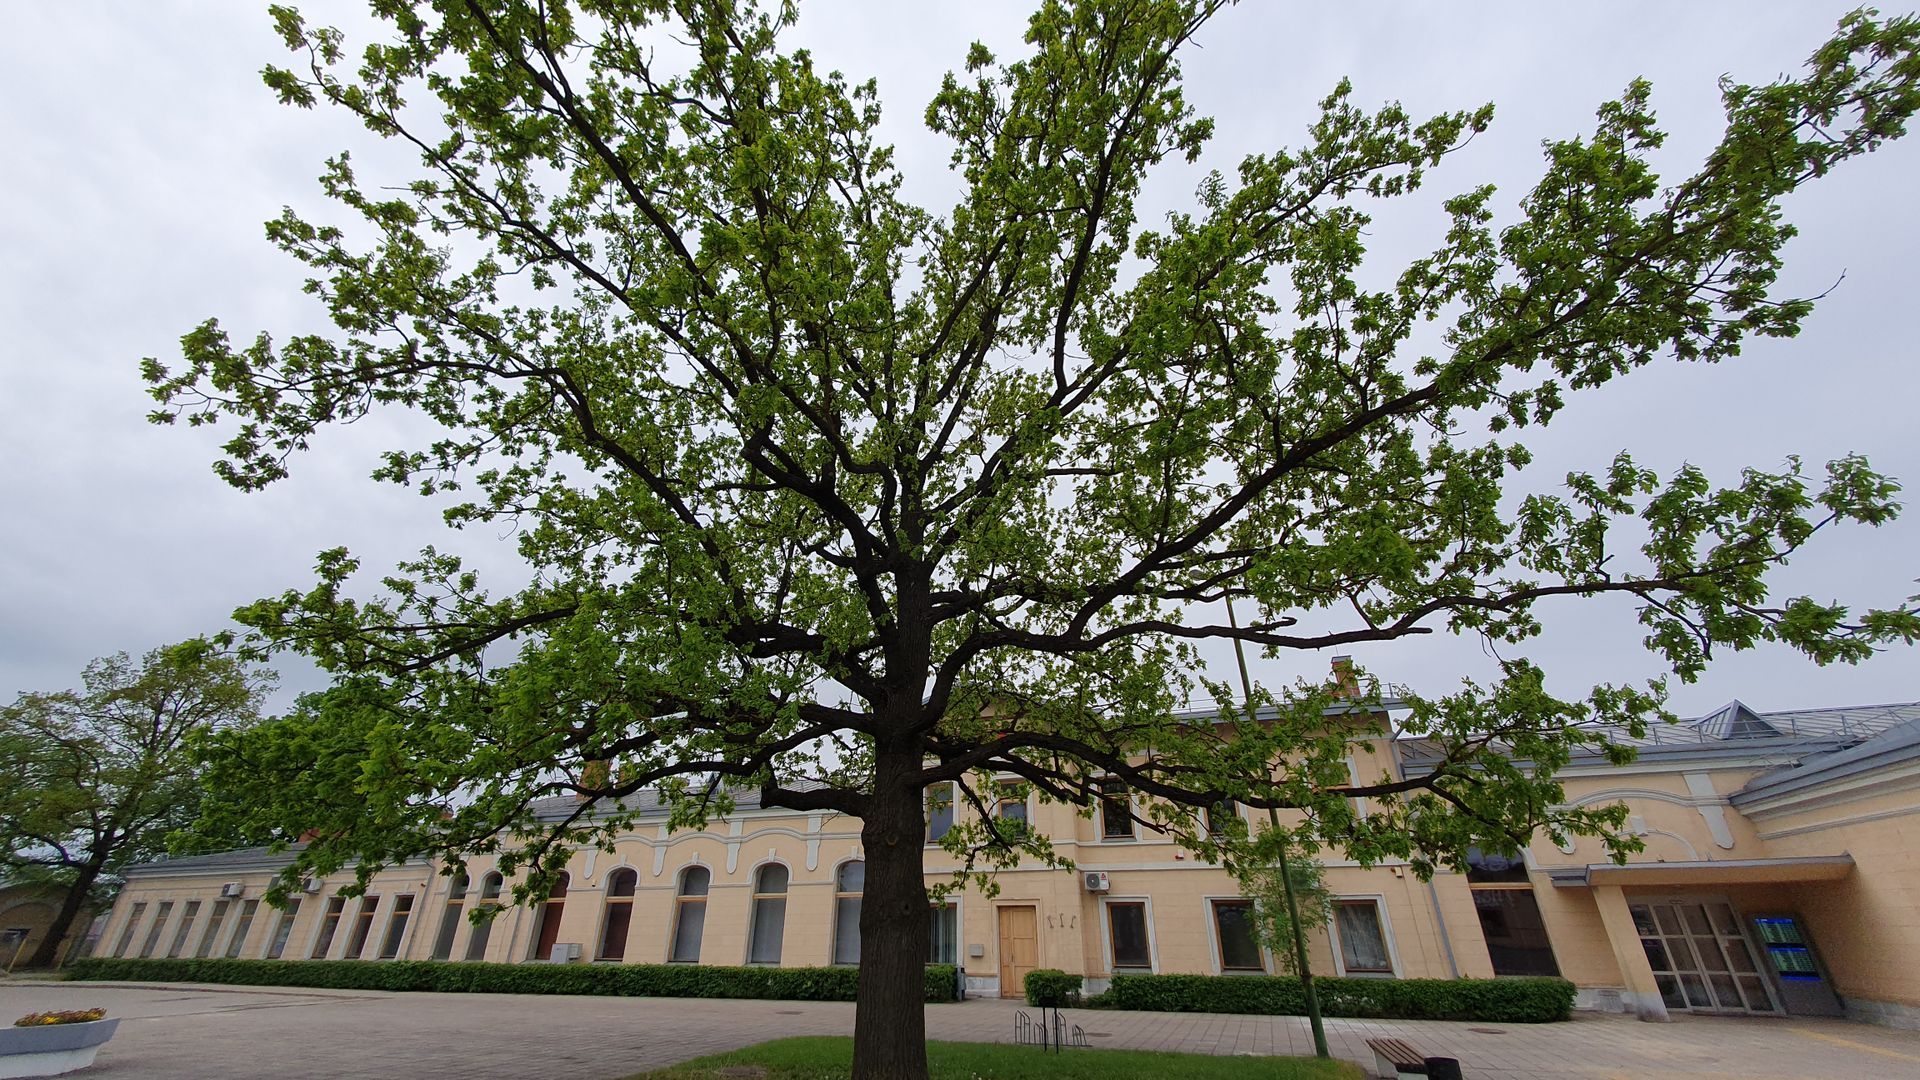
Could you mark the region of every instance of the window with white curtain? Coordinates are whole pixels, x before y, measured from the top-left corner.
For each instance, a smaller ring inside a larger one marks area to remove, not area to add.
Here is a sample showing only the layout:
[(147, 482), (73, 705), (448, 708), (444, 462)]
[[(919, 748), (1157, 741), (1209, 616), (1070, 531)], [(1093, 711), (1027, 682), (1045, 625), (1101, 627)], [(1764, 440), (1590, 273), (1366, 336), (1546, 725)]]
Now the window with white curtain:
[(1393, 968), (1384, 930), (1384, 916), (1376, 899), (1342, 899), (1336, 901), (1334, 907), (1335, 925), (1339, 940), (1343, 974), (1392, 974)]
[(707, 902), (711, 881), (711, 873), (705, 866), (695, 865), (683, 869), (676, 904), (675, 930), (669, 959), (673, 962), (698, 963), (702, 943)]
[(749, 962), (755, 964), (779, 965), (781, 959), (789, 877), (789, 870), (782, 864), (770, 863), (761, 867), (755, 876)]

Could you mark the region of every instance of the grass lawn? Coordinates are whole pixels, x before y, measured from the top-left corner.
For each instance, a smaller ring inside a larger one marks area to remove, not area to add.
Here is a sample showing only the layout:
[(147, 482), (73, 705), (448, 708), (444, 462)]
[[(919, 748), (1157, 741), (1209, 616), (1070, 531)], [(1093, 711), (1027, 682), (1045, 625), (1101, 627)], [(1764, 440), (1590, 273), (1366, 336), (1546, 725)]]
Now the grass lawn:
[[(1062, 1053), (1044, 1052), (1035, 1047), (980, 1043), (928, 1042), (928, 1056), (933, 1080), (1131, 1080), (1138, 1077), (1162, 1080), (1362, 1080), (1364, 1074), (1352, 1063), (1288, 1057), (1229, 1057), (1175, 1053), (1072, 1048)], [(689, 1061), (661, 1071), (641, 1074), (631, 1080), (828, 1080), (848, 1076), (852, 1057), (851, 1037), (801, 1037), (766, 1042), (729, 1053)]]

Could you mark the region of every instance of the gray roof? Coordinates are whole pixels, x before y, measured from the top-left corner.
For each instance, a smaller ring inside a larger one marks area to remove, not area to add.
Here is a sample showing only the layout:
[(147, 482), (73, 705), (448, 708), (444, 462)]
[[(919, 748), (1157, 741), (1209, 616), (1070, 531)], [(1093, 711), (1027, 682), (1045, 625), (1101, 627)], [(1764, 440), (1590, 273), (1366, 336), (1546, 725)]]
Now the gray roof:
[(306, 845), (302, 843), (294, 843), (277, 852), (266, 846), (259, 846), (206, 854), (164, 858), (127, 867), (124, 873), (131, 876), (147, 873), (169, 873), (181, 871), (279, 869), (289, 864)]
[(1729, 799), (1736, 807), (1762, 799), (1787, 794), (1817, 785), (1901, 763), (1920, 759), (1920, 720), (1913, 720), (1885, 730), (1854, 745), (1808, 756), (1791, 766), (1771, 771), (1753, 779)]
[(1776, 739), (1792, 741), (1833, 740), (1849, 744), (1920, 719), (1920, 702), (1758, 712), (1736, 698), (1712, 713), (1675, 724), (1653, 724), (1644, 737), (1634, 737), (1621, 728), (1603, 727), (1614, 742), (1646, 748), (1679, 746), (1696, 747)]

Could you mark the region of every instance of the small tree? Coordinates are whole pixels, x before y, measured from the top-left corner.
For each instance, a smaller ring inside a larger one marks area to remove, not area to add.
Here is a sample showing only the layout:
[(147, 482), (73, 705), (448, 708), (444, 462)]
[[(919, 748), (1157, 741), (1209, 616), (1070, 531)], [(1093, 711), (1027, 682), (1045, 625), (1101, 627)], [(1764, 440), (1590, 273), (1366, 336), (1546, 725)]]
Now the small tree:
[[(318, 830), (289, 874), (498, 849), (522, 899), (538, 897), (578, 845), (609, 844), (635, 824), (634, 791), (658, 785), (682, 825), (728, 809), (733, 786), (755, 787), (763, 805), (858, 816), (867, 858), (854, 1072), (860, 1078), (924, 1076), (924, 789), (954, 781), (976, 817), (945, 842), (1008, 859), (1045, 837), (992, 823), (996, 777), (1085, 806), (1111, 777), (1153, 804), (1303, 809), (1325, 822), (1349, 796), (1370, 798), (1368, 820), (1325, 840), (1362, 861), (1395, 855), (1424, 873), (1482, 839), (1614, 830), (1618, 810), (1563, 808), (1555, 768), (1662, 714), (1660, 689), (1603, 686), (1564, 700), (1521, 658), (1493, 684), (1413, 701), (1407, 725), (1439, 750), (1415, 775), (1354, 785), (1316, 688), (1266, 698), (1270, 715), (1181, 720), (1206, 640), (1303, 651), (1447, 630), (1491, 638), (1513, 657), (1552, 598), (1621, 595), (1638, 603), (1651, 646), (1691, 679), (1714, 651), (1778, 641), (1824, 664), (1920, 634), (1915, 612), (1772, 597), (1768, 575), (1831, 523), (1887, 521), (1898, 486), (1851, 456), (1810, 477), (1797, 462), (1717, 486), (1691, 466), (1663, 479), (1622, 453), (1558, 484), (1525, 476), (1524, 430), (1660, 357), (1724, 361), (1750, 337), (1794, 335), (1812, 302), (1775, 294), (1788, 192), (1899, 135), (1920, 101), (1920, 22), (1851, 14), (1798, 80), (1725, 88), (1725, 135), (1695, 173), (1663, 188), (1649, 160), (1661, 141), (1644, 82), (1600, 108), (1593, 132), (1548, 145), (1541, 181), (1509, 212), (1478, 183), (1447, 199), (1444, 243), (1365, 287), (1366, 201), (1404, 195), (1492, 118), (1488, 107), (1416, 119), (1398, 105), (1363, 110), (1342, 83), (1300, 147), (1249, 157), (1153, 230), (1141, 229), (1143, 180), (1169, 154), (1197, 158), (1213, 127), (1183, 100), (1179, 56), (1223, 4), (1214, 0), (1046, 0), (1010, 62), (975, 44), (926, 109), (927, 126), (951, 143), (962, 194), (945, 210), (907, 203), (891, 150), (877, 142), (878, 96), (781, 44), (793, 8), (732, 0), (374, 0), (387, 37), (350, 58), (340, 33), (273, 9), (296, 64), (265, 77), (286, 104), (339, 108), (420, 160), (418, 176), (365, 178), (342, 153), (321, 180), (347, 212), (318, 221), (287, 209), (270, 238), (306, 266), (334, 332), (236, 343), (212, 320), (185, 335), (183, 363), (145, 362), (160, 423), (238, 421), (216, 469), (247, 490), (276, 482), (325, 427), (406, 409), (435, 429), (386, 453), (379, 479), (462, 496), (449, 521), (514, 534), (529, 584), (497, 595), (456, 559), (432, 548), (384, 578), (384, 596), (354, 600), (350, 554), (325, 552), (318, 581), (240, 612), (264, 648), (298, 650), (337, 676), (307, 710), (226, 747), (249, 830), (281, 838)], [(535, 798), (583, 796), (559, 822), (529, 812)], [(1214, 615), (1228, 598), (1255, 613), (1238, 627)]]
[[(1283, 830), (1265, 829), (1257, 833), (1241, 860), (1227, 864), (1240, 886), (1242, 895), (1255, 901), (1249, 923), (1256, 943), (1271, 953), (1283, 971), (1295, 975), (1305, 974), (1295, 947), (1295, 921), (1289, 911), (1297, 911), (1299, 928), (1302, 935), (1325, 930), (1333, 917), (1332, 894), (1326, 885), (1324, 864)], [(1290, 881), (1292, 897), (1287, 896)]]
[(92, 661), (82, 672), (83, 690), (20, 694), (12, 705), (0, 709), (0, 868), (62, 889), (64, 895), (49, 931), (27, 963), (32, 966), (52, 965), (79, 912), (90, 902), (104, 899), (103, 881), (124, 866), (164, 853), (169, 833), (196, 821), (203, 791), (190, 746), (200, 736), (253, 723), (273, 675), (247, 665), (203, 638), (148, 652), (137, 665), (124, 653)]

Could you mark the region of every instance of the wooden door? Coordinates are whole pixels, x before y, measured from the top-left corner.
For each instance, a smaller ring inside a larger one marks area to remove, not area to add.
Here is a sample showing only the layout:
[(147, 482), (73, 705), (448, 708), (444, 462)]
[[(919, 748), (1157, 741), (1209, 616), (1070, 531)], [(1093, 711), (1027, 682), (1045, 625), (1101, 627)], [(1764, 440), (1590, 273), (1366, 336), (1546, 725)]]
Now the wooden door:
[(998, 908), (999, 930), (999, 974), (1000, 996), (1007, 998), (1024, 997), (1024, 976), (1038, 967), (1037, 921), (1036, 908), (1031, 906), (1010, 906)]

